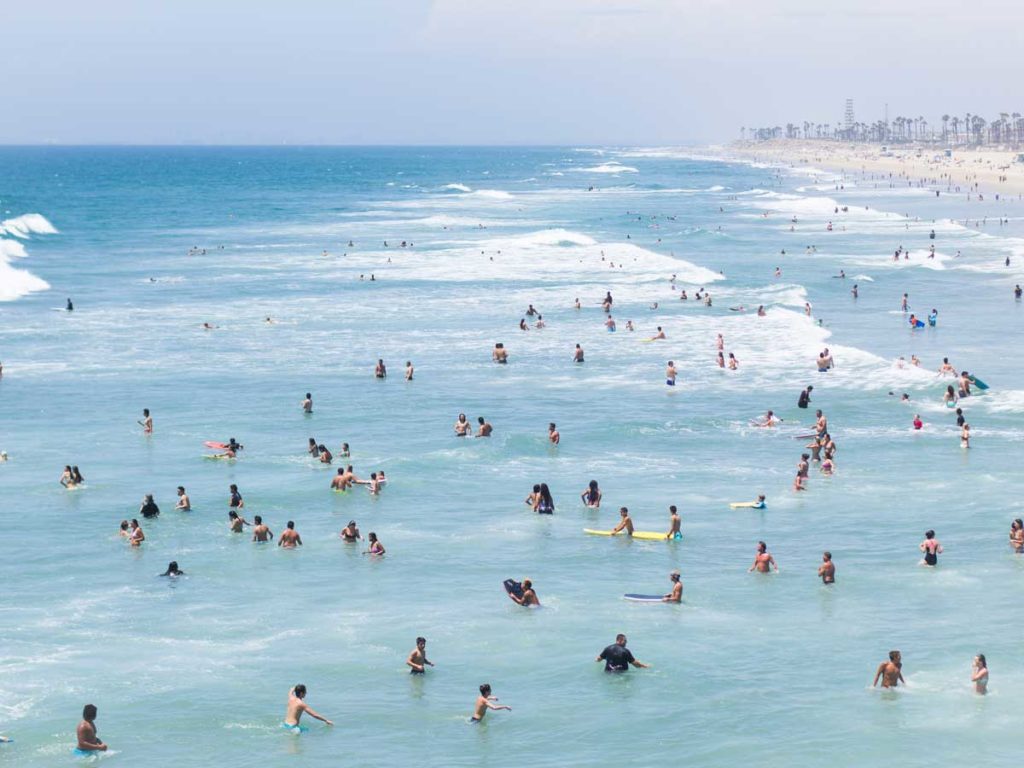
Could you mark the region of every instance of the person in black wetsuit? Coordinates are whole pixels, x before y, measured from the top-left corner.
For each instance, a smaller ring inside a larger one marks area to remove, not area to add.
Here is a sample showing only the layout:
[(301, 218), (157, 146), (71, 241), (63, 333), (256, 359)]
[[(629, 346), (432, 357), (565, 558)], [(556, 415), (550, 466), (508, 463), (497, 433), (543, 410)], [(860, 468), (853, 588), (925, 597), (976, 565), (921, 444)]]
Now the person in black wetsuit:
[(623, 672), (628, 670), (630, 664), (638, 668), (647, 668), (647, 665), (636, 660), (631, 652), (626, 646), (627, 639), (625, 635), (620, 633), (616, 637), (615, 643), (606, 647), (596, 658), (596, 662), (605, 661), (605, 672)]
[(923, 564), (933, 567), (937, 565), (937, 555), (942, 553), (943, 549), (940, 542), (936, 539), (934, 530), (928, 530), (925, 534), (925, 540), (919, 545), (919, 549), (924, 553), (924, 557)]
[(810, 402), (811, 402), (810, 395), (813, 389), (813, 385), (809, 385), (800, 393), (797, 406), (802, 409), (807, 409)]
[(144, 498), (139, 510), (141, 515), (145, 518), (152, 518), (157, 517), (160, 513), (159, 507), (155, 502), (152, 494), (147, 494)]

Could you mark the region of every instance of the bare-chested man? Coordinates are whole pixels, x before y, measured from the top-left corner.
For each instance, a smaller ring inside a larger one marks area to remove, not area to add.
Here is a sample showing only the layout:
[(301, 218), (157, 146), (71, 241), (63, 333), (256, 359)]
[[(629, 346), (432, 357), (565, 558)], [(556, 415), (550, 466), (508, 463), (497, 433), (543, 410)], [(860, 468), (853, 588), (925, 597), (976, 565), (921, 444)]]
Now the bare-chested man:
[(425, 666), (436, 666), (427, 659), (425, 651), (426, 639), (422, 637), (416, 637), (416, 646), (410, 653), (405, 664), (410, 668), (410, 674), (425, 674)]
[(633, 522), (626, 507), (620, 507), (619, 513), (621, 518), (619, 523), (612, 531), (612, 535), (615, 535), (624, 530), (628, 536), (632, 536), (634, 529)]
[(304, 700), (307, 692), (305, 684), (296, 684), (289, 692), (285, 718), (282, 722), (282, 727), (297, 733), (307, 730), (300, 723), (302, 715), (306, 714), (329, 725), (333, 725), (332, 721), (324, 717), (311, 708)]
[(672, 603), (680, 603), (683, 590), (683, 585), (681, 581), (681, 576), (679, 571), (674, 571), (669, 575), (673, 585), (670, 593), (663, 596), (662, 601)]
[(464, 413), (460, 413), (454, 427), (454, 432), (457, 437), (464, 437), (470, 435), (472, 431), (472, 426), (468, 421), (466, 416)]
[(482, 721), (488, 710), (502, 710), (511, 711), (511, 707), (504, 705), (496, 705), (494, 702), (498, 701), (497, 697), (491, 695), (491, 686), (488, 684), (484, 684), (479, 687), (480, 694), (475, 701), (473, 714), (470, 718), (469, 723), (478, 723)]
[(289, 548), (295, 548), (302, 545), (302, 541), (300, 536), (294, 529), (295, 525), (294, 521), (289, 520), (285, 531), (281, 533), (278, 542), (278, 547)]
[(106, 751), (109, 747), (98, 737), (94, 721), (98, 715), (96, 705), (88, 704), (83, 707), (82, 719), (76, 728), (77, 738), (77, 745), (75, 752), (81, 754), (92, 754), (96, 752)]
[(883, 688), (896, 688), (900, 682), (905, 683), (902, 673), (902, 667), (901, 654), (899, 650), (893, 650), (889, 652), (889, 660), (879, 665), (872, 686), (875, 687), (881, 678)]
[(273, 534), (267, 525), (264, 524), (260, 515), (254, 516), (254, 521), (252, 541), (263, 543), (273, 540)]
[(335, 490), (343, 491), (348, 489), (350, 483), (343, 468), (338, 468), (336, 475), (331, 481), (330, 487)]
[(666, 535), (666, 539), (677, 540), (682, 538), (681, 531), (681, 520), (675, 505), (671, 505), (669, 508), (670, 516), (670, 529)]
[(822, 563), (818, 569), (818, 576), (822, 579), (823, 583), (827, 585), (835, 583), (835, 567), (832, 561), (832, 556), (829, 551), (825, 551), (822, 556)]
[(756, 571), (760, 573), (769, 573), (773, 566), (777, 573), (779, 569), (772, 555), (767, 551), (767, 547), (765, 541), (759, 541), (757, 547), (757, 553), (753, 562), (748, 572)]

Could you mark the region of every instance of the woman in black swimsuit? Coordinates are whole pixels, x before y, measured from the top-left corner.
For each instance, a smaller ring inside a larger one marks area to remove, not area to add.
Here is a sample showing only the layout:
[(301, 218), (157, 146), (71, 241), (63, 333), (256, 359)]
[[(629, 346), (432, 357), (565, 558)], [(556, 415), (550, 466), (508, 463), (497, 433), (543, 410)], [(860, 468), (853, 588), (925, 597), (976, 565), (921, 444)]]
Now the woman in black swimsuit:
[(941, 543), (936, 539), (934, 530), (928, 530), (925, 534), (925, 540), (919, 545), (919, 549), (924, 553), (924, 564), (928, 566), (937, 566), (937, 555), (943, 551)]

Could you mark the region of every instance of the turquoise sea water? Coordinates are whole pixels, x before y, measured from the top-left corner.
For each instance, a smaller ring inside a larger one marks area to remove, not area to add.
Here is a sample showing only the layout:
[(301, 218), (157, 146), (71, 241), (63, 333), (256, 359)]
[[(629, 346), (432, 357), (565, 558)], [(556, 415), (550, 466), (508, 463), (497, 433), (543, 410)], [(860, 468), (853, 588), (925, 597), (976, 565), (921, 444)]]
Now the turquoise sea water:
[[(1006, 544), (1010, 520), (1023, 514), (1019, 488), (1024, 402), (1015, 283), (1022, 281), (1021, 200), (948, 193), (809, 171), (793, 174), (668, 150), (485, 149), (7, 149), (0, 149), (0, 329), (0, 451), (3, 609), (0, 613), (0, 732), (17, 740), (0, 748), (5, 765), (67, 765), (82, 704), (99, 706), (98, 731), (125, 765), (731, 765), (754, 759), (766, 765), (1009, 764), (1024, 697), (1020, 594), (1024, 563)], [(839, 448), (833, 478), (812, 469), (807, 493), (790, 489), (812, 413), (795, 408), (798, 392), (810, 383)], [(380, 497), (327, 490), (333, 471), (305, 455), (309, 436), (335, 450), (348, 441), (357, 474), (384, 469), (390, 481)], [(258, 545), (227, 531), (228, 484), (278, 533), (291, 518), (306, 544), (299, 552)], [(965, 452), (935, 372), (945, 355), (992, 386), (963, 404), (975, 438)], [(684, 541), (670, 544), (584, 536), (583, 527), (610, 528), (625, 504), (641, 530), (667, 529), (667, 505), (680, 506)], [(306, 683), (309, 703), (337, 724), (294, 737), (278, 729), (290, 685)], [(620, 631), (648, 669), (610, 677), (592, 660)], [(134, 551), (116, 533), (149, 492), (163, 510)], [(890, 648), (902, 650), (907, 689), (883, 694), (868, 687)], [(389, 554), (373, 561), (337, 537), (350, 518), (379, 535)], [(471, 728), (465, 722), (481, 682), (512, 707)], [(666, 592), (675, 567), (685, 583), (683, 606), (624, 602), (624, 592)], [(501, 581), (531, 577), (545, 607), (526, 611), (506, 599)], [(460, 411), (495, 425), (491, 440), (455, 440), (450, 427)], [(238, 462), (205, 461), (203, 441), (235, 437), (246, 446)], [(550, 484), (558, 510), (550, 517), (533, 515), (521, 501), (538, 482)], [(772, 577), (747, 574), (758, 539), (766, 540), (782, 569)], [(939, 326), (911, 332), (898, 304), (905, 291), (915, 312), (939, 309)], [(437, 668), (410, 677), (403, 661), (420, 633)], [(937, 569), (920, 568), (918, 544), (931, 527), (946, 548)], [(987, 698), (971, 692), (970, 663), (985, 652), (993, 678)], [(826, 589), (814, 575), (823, 549), (833, 551), (838, 584)], [(57, 482), (64, 464), (79, 465), (87, 487), (67, 492)], [(601, 510), (584, 510), (577, 496), (595, 478), (605, 494)], [(734, 373), (715, 366), (717, 332), (742, 364)], [(599, 301), (610, 289), (619, 332), (606, 333)], [(517, 329), (529, 302), (545, 316), (544, 330)], [(749, 426), (770, 407), (786, 421), (774, 431)], [(187, 486), (194, 511), (174, 512), (176, 485)], [(828, 345), (838, 367), (819, 375), (813, 361)], [(189, 575), (173, 582), (157, 576), (173, 558)], [(765, 492), (767, 511), (729, 510)], [(510, 366), (489, 361), (496, 341), (510, 349)], [(156, 421), (151, 438), (135, 423), (147, 406)], [(681, 370), (674, 391), (663, 384), (667, 359)], [(711, 309), (692, 300), (702, 285), (714, 296)], [(557, 449), (545, 442), (551, 420), (563, 435)], [(900, 243), (913, 251), (910, 263), (890, 261)], [(372, 377), (378, 356), (390, 367), (386, 382)], [(766, 305), (767, 318), (728, 309)], [(308, 417), (298, 405), (308, 390), (316, 403)], [(401, 380), (405, 360), (415, 363), (415, 381)], [(669, 339), (641, 344), (661, 324)], [(571, 363), (575, 343), (585, 348), (586, 364)], [(921, 370), (894, 366), (917, 354)]]

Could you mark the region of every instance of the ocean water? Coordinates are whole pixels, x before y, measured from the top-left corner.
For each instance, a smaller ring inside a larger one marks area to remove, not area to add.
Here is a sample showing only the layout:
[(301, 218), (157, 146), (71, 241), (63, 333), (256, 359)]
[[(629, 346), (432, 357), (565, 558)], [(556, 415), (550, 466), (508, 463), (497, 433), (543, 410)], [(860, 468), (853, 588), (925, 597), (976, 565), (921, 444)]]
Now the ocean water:
[[(1024, 203), (1016, 196), (968, 196), (802, 169), (798, 174), (669, 149), (0, 148), (0, 451), (3, 609), (0, 613), (0, 732), (16, 740), (0, 748), (5, 766), (67, 765), (82, 704), (99, 706), (98, 728), (120, 765), (724, 766), (755, 759), (763, 766), (1009, 764), (1024, 691), (1019, 635), (1024, 561), (1006, 546), (1010, 520), (1024, 514), (1019, 488), (1024, 412), (1016, 282), (1024, 282)], [(797, 393), (810, 383), (838, 445), (834, 477), (812, 470), (807, 493), (790, 490), (813, 412), (796, 409)], [(348, 441), (357, 474), (384, 469), (390, 481), (381, 496), (327, 489), (333, 471), (305, 455), (309, 436), (335, 450)], [(227, 530), (228, 484), (277, 532), (292, 519), (306, 544), (299, 552), (258, 545)], [(963, 404), (974, 442), (963, 451), (936, 372), (943, 356), (992, 385)], [(666, 529), (668, 504), (682, 511), (684, 541), (663, 543), (584, 536), (583, 527), (611, 528), (624, 504), (641, 530)], [(337, 724), (294, 737), (278, 729), (290, 685), (303, 682), (311, 705)], [(140, 549), (130, 549), (116, 532), (149, 492), (163, 509)], [(610, 677), (592, 660), (621, 631), (646, 669)], [(902, 650), (907, 688), (883, 693), (869, 689), (874, 670), (893, 647)], [(374, 561), (337, 538), (350, 518), (379, 535), (388, 555)], [(628, 603), (624, 592), (665, 592), (676, 567), (686, 587), (682, 606)], [(511, 707), (473, 728), (465, 723), (481, 682)], [(532, 578), (544, 608), (522, 610), (505, 597), (501, 580)], [(491, 440), (455, 440), (451, 426), (460, 411), (494, 424)], [(246, 446), (237, 462), (205, 461), (203, 441), (235, 437)], [(533, 515), (522, 501), (538, 482), (549, 483), (558, 509), (552, 517)], [(990, 662), (990, 696), (976, 697), (969, 684), (971, 657), (981, 651)], [(905, 291), (915, 312), (939, 309), (939, 326), (911, 332), (898, 302)], [(937, 569), (920, 568), (918, 544), (931, 527), (946, 548)], [(403, 663), (419, 634), (437, 668), (413, 678)], [(759, 538), (782, 566), (777, 576), (747, 574)], [(814, 576), (823, 549), (833, 551), (838, 584), (825, 588)], [(79, 465), (87, 487), (67, 492), (57, 483), (64, 464)], [(577, 496), (595, 478), (605, 494), (601, 510), (584, 510)], [(716, 367), (716, 333), (741, 362), (737, 372)], [(611, 290), (619, 332), (607, 334), (599, 300)], [(546, 329), (517, 329), (529, 302), (545, 316)], [(769, 498), (765, 512), (728, 508), (761, 492)], [(749, 425), (771, 408), (786, 421), (771, 431)], [(828, 345), (838, 367), (819, 375), (813, 360)], [(176, 485), (187, 486), (194, 511), (174, 512)], [(495, 341), (509, 348), (507, 368), (489, 361)], [(173, 581), (158, 576), (173, 558), (188, 575)], [(666, 360), (680, 368), (679, 386), (664, 386)], [(141, 434), (142, 408), (153, 411), (155, 434)], [(691, 299), (702, 285), (714, 296), (711, 309)], [(551, 420), (563, 435), (557, 449), (545, 441)], [(890, 262), (899, 244), (912, 250), (911, 262)], [(378, 357), (390, 367), (386, 382), (372, 377)], [(305, 391), (316, 401), (312, 416), (299, 409)], [(575, 343), (585, 348), (586, 364), (571, 363)], [(415, 381), (402, 381), (405, 360), (415, 363)], [(669, 339), (642, 344), (661, 324)], [(895, 366), (916, 354), (922, 368)]]

